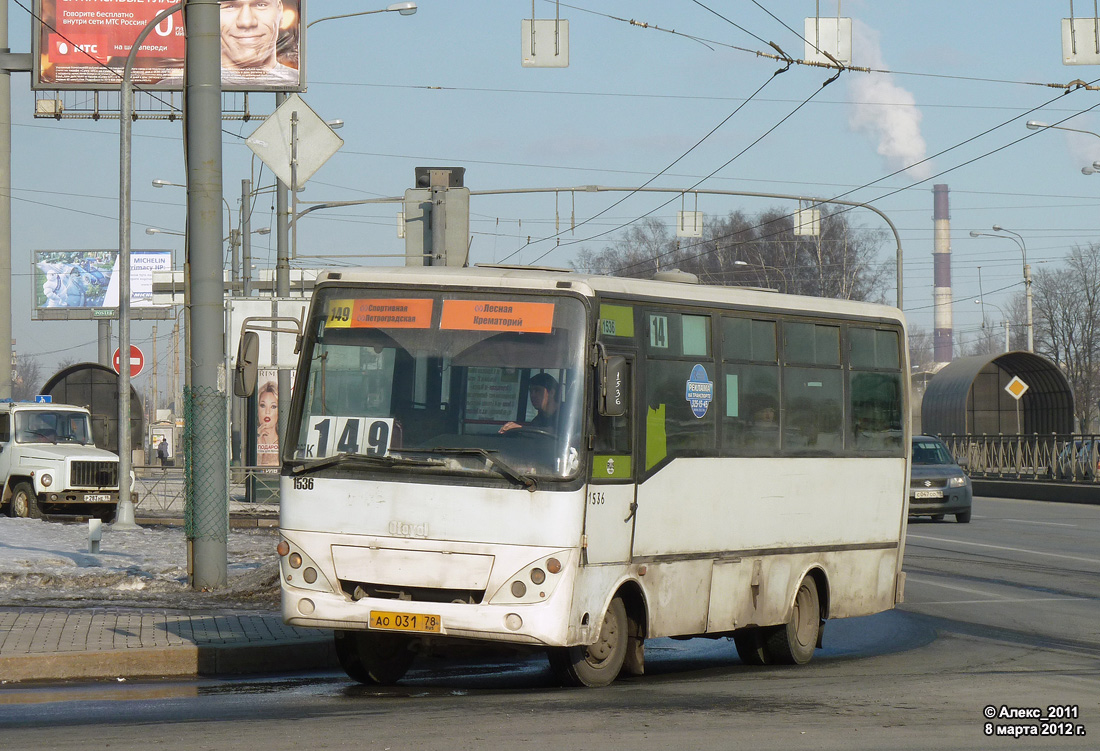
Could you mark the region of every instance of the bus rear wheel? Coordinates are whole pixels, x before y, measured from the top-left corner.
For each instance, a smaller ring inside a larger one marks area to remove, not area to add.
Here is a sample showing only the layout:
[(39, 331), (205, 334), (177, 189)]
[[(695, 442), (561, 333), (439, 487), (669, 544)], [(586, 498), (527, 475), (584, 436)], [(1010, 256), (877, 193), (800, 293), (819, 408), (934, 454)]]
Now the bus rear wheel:
[(617, 678), (625, 661), (629, 636), (629, 628), (626, 608), (621, 598), (614, 597), (605, 615), (597, 641), (591, 645), (553, 649), (549, 653), (550, 666), (563, 684), (573, 686), (600, 687), (609, 685)]
[[(411, 666), (415, 656), (410, 647), (410, 638), (396, 634), (368, 632), (355, 634), (357, 666), (349, 661), (353, 669), (344, 668), (348, 675), (359, 682), (383, 685), (392, 685), (402, 678)], [(364, 681), (360, 676), (365, 676), (368, 680)]]
[(747, 665), (758, 666), (769, 664), (770, 657), (765, 647), (764, 630), (758, 627), (750, 627), (737, 630), (732, 634), (737, 653), (742, 662)]
[(791, 617), (788, 623), (770, 629), (765, 639), (765, 651), (772, 662), (778, 664), (804, 664), (810, 661), (820, 636), (821, 624), (820, 598), (815, 580), (808, 575), (802, 581), (795, 595)]

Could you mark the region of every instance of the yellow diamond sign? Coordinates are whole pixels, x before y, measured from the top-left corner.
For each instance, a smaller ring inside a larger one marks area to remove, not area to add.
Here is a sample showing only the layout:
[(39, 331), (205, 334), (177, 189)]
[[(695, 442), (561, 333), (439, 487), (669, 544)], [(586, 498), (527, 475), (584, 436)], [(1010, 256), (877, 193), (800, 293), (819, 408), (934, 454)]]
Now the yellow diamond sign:
[(1028, 390), (1029, 386), (1018, 377), (1014, 376), (1005, 387), (1005, 389), (1017, 402), (1024, 394)]

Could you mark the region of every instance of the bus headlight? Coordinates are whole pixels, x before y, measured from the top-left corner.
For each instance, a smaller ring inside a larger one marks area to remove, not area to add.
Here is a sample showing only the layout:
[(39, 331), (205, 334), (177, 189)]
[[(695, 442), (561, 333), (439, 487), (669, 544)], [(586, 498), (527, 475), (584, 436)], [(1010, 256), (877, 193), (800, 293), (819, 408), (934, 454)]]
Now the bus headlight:
[(280, 570), (283, 586), (327, 592), (336, 592), (318, 565), (286, 539), (282, 539), (279, 544), (277, 550), (280, 555)]
[(560, 560), (568, 553), (564, 551), (554, 555), (534, 561), (512, 575), (508, 579), (489, 600), (489, 604), (537, 603), (549, 598), (562, 577), (563, 566)]

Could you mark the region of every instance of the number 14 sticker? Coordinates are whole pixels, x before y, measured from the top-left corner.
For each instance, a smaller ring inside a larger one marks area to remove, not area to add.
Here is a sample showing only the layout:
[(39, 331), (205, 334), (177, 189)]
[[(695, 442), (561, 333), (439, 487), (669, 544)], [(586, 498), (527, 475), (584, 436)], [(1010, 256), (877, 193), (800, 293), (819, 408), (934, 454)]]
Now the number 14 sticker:
[(379, 418), (322, 416), (310, 418), (308, 439), (314, 449), (313, 456), (321, 459), (338, 453), (363, 454), (381, 456), (388, 454), (393, 426), (394, 418)]

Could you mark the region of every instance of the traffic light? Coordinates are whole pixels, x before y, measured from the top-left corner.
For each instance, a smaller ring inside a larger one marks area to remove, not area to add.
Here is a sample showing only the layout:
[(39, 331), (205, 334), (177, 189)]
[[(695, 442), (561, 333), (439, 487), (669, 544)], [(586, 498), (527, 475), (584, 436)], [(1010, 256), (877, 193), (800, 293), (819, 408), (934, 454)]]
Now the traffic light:
[(406, 190), (404, 205), (406, 256), (406, 266), (423, 266), (442, 265), (460, 267), (467, 265), (469, 244), (469, 203), (470, 191), (462, 185), (465, 168), (422, 168), (415, 168), (416, 188)]

